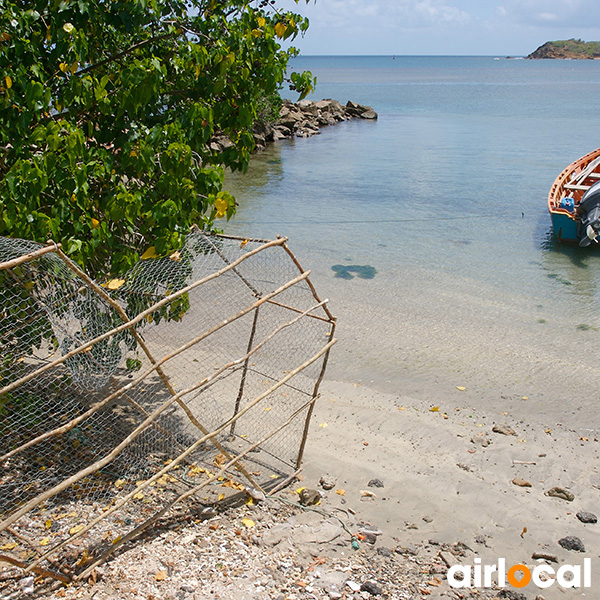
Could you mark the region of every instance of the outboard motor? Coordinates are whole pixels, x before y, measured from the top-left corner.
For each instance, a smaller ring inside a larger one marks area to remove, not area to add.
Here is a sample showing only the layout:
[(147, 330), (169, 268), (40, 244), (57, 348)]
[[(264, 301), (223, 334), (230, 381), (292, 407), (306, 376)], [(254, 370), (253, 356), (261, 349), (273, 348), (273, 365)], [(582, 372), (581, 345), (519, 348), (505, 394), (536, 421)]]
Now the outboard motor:
[(579, 246), (588, 246), (593, 242), (600, 243), (600, 181), (591, 186), (584, 194), (578, 207), (578, 211), (581, 216), (581, 224)]

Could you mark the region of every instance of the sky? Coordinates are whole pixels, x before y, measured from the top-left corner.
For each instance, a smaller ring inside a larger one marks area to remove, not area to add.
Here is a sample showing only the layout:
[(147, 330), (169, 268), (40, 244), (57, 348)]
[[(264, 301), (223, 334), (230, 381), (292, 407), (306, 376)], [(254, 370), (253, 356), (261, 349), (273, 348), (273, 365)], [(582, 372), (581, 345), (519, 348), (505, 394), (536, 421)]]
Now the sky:
[(528, 54), (547, 41), (575, 38), (587, 41), (600, 41), (600, 0), (311, 0), (307, 6), (303, 0), (296, 4), (291, 0), (281, 0), (278, 6), (298, 12), (309, 18), (311, 26), (303, 38), (297, 38), (294, 43), (303, 55), (471, 55), (520, 56)]

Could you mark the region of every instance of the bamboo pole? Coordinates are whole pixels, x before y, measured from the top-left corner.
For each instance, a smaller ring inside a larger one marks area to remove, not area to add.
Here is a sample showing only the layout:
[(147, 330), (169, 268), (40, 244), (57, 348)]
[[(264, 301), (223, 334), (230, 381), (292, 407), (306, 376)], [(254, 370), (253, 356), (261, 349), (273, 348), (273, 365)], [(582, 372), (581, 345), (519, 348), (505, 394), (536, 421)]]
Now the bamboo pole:
[(132, 327), (160, 308), (199, 286), (208, 282), (231, 270), (244, 261), (255, 254), (270, 247), (285, 244), (285, 238), (279, 238), (252, 250), (242, 256), (220, 270), (209, 275), (191, 284), (164, 298), (129, 321), (109, 331), (104, 333), (72, 350), (66, 354), (50, 362), (18, 380), (0, 389), (0, 396), (9, 392), (37, 376), (63, 363), (72, 357), (85, 351), (90, 347), (112, 336)]
[(0, 271), (3, 270), (13, 268), (23, 263), (31, 261), (50, 252), (56, 252), (61, 246), (60, 244), (56, 244), (52, 241), (50, 245), (41, 248), (37, 250), (8, 261), (0, 262)]
[(175, 506), (184, 500), (193, 495), (210, 483), (216, 480), (220, 477), (232, 466), (254, 449), (258, 447), (290, 424), (306, 407), (310, 403), (306, 403), (296, 411), (282, 424), (276, 428), (261, 440), (249, 446), (232, 460), (226, 464), (216, 473), (200, 484), (190, 489), (183, 493), (177, 498), (169, 503), (147, 520), (139, 525), (126, 535), (121, 538), (115, 543), (81, 573), (75, 577), (75, 580), (85, 579), (95, 567), (103, 563), (110, 554), (118, 547), (134, 538), (154, 523)]
[(270, 294), (262, 298), (233, 317), (218, 324), (194, 338), (170, 354), (162, 358), (156, 365), (152, 365), (137, 377), (122, 388), (96, 404), (87, 411), (61, 427), (41, 435), (0, 457), (1, 462), (20, 452), (44, 440), (66, 432), (73, 428), (86, 418), (142, 381), (160, 366), (192, 347), (210, 335), (239, 318), (250, 312), (255, 308), (265, 302), (271, 297), (273, 297), (291, 287), (306, 277), (309, 273), (305, 273), (294, 279), (288, 282)]

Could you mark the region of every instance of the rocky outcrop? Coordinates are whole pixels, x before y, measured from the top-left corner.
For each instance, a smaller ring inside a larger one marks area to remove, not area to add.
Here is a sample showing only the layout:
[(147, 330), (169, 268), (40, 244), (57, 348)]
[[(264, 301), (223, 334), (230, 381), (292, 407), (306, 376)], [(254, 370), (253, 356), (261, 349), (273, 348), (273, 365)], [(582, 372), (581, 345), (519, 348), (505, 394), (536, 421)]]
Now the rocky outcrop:
[(528, 59), (596, 59), (600, 58), (600, 42), (585, 42), (581, 40), (569, 39), (571, 40), (550, 41), (537, 48), (534, 52), (527, 56)]
[(361, 105), (350, 101), (344, 106), (334, 99), (327, 99), (316, 101), (305, 99), (295, 103), (284, 99), (278, 121), (272, 125), (263, 125), (255, 129), (254, 134), (257, 150), (263, 149), (267, 143), (287, 138), (300, 137), (308, 137), (320, 133), (321, 128), (355, 118), (360, 118), (368, 120), (376, 120), (378, 115), (370, 106)]
[[(378, 116), (371, 106), (362, 105), (349, 101), (345, 106), (333, 99), (327, 99), (316, 101), (305, 99), (295, 103), (288, 100), (283, 101), (278, 120), (274, 124), (257, 123), (253, 130), (253, 134), (257, 151), (265, 148), (267, 144), (283, 139), (297, 137), (308, 137), (320, 133), (321, 128), (356, 118), (368, 120), (376, 120)], [(210, 148), (216, 152), (221, 152), (234, 145), (225, 135), (217, 135), (210, 141)]]

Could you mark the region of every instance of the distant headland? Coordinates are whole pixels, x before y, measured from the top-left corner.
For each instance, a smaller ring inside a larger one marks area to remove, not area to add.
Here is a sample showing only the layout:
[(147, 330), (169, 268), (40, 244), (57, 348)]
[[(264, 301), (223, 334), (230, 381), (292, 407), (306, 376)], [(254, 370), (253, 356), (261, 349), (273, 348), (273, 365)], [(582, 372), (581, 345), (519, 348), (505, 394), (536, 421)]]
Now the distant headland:
[(581, 40), (570, 39), (568, 40), (550, 41), (537, 48), (533, 53), (529, 54), (526, 58), (531, 59), (600, 59), (600, 42), (585, 42)]

